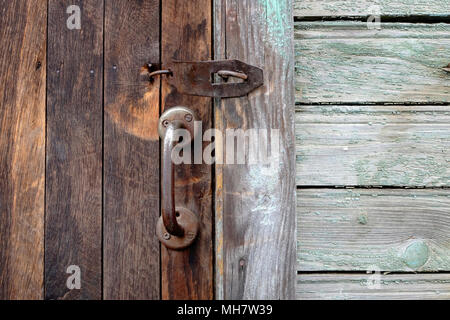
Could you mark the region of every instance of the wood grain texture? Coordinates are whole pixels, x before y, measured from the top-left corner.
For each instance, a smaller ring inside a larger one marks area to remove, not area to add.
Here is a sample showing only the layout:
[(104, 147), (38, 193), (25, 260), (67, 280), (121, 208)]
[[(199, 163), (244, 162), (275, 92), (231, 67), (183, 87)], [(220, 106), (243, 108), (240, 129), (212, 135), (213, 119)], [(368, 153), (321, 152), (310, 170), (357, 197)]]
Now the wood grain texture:
[(359, 106), (331, 105), (315, 106), (303, 105), (297, 107), (296, 120), (297, 182), (298, 186), (354, 186), (358, 185), (369, 186), (379, 185), (388, 186), (450, 186), (450, 108), (446, 106), (367, 105)]
[[(102, 206), (102, 101), (103, 67), (103, 2), (97, 0), (71, 1), (49, 0), (48, 39), (48, 79), (47, 102), (47, 148), (45, 258), (45, 295), (47, 299), (101, 299)], [(66, 23), (69, 16), (66, 12), (67, 8), (74, 4), (79, 5), (81, 10), (81, 30), (68, 30)], [(80, 266), (81, 272), (81, 290), (69, 290), (65, 284), (70, 275), (65, 272), (70, 265)]]
[[(162, 295), (162, 299), (213, 299), (213, 251), (212, 228), (213, 220), (212, 197), (212, 175), (211, 166), (203, 164), (181, 165), (176, 167), (175, 180), (175, 201), (177, 206), (184, 206), (198, 215), (200, 222), (200, 231), (193, 245), (182, 251), (167, 250), (164, 246), (161, 247)], [(212, 60), (212, 13), (210, 0), (172, 0), (162, 2), (162, 60), (163, 66), (169, 64), (174, 60), (189, 61), (197, 61)], [(186, 96), (179, 93), (172, 77), (163, 77), (162, 86), (162, 109), (166, 110), (174, 106), (181, 105), (189, 108), (195, 112), (197, 119), (202, 121), (203, 131), (212, 127), (212, 102), (210, 98)]]
[[(216, 300), (225, 300), (224, 266), (224, 227), (223, 204), (224, 199), (223, 186), (223, 165), (216, 163), (215, 166), (214, 211), (214, 255), (215, 253), (214, 262), (214, 294)], [(226, 29), (225, 25), (226, 21), (226, 0), (212, 0), (213, 12), (213, 20), (214, 28), (213, 33), (214, 55), (214, 59), (226, 59)], [(213, 102), (214, 114), (214, 127), (218, 130), (223, 130), (225, 126), (222, 120), (222, 115), (220, 111), (221, 99), (216, 98)], [(221, 79), (215, 75), (214, 80), (219, 83)], [(218, 148), (215, 153), (223, 151)]]
[[(270, 165), (259, 164), (251, 165), (216, 165), (216, 226), (223, 229), (216, 229), (216, 276), (217, 286), (216, 297), (220, 299), (288, 299), (294, 297), (295, 275), (295, 189), (294, 173), (295, 168), (294, 135), (294, 101), (293, 84), (292, 1), (266, 0), (257, 1), (215, 0), (215, 30), (215, 59), (238, 59), (264, 69), (265, 85), (245, 97), (234, 99), (225, 99), (216, 105), (215, 126), (223, 132), (227, 129), (239, 128), (244, 129), (279, 129), (280, 136), (279, 159)], [(215, 150), (217, 154), (226, 150)]]
[(0, 196), (0, 300), (35, 299), (43, 299), (44, 250), (44, 190), (45, 168), (45, 106), (46, 52), (46, 26), (47, 2), (40, 0), (22, 1), (18, 0), (0, 1), (1, 10), (0, 19)]
[(370, 274), (301, 274), (297, 276), (297, 283), (296, 298), (300, 300), (446, 300), (450, 299), (450, 274), (383, 274), (376, 280), (374, 272)]
[(380, 16), (443, 16), (448, 17), (450, 10), (450, 1), (446, 0), (398, 0), (394, 1), (390, 0), (294, 0), (294, 16), (303, 17), (352, 16), (368, 16), (380, 12)]
[(450, 74), (441, 69), (449, 63), (450, 39), (450, 24), (429, 24), (383, 23), (380, 30), (368, 30), (367, 23), (357, 22), (312, 22), (310, 23), (296, 23), (295, 28), (296, 68), (296, 101), (300, 103), (376, 103), (387, 102), (404, 103), (408, 102), (427, 103), (450, 103)]
[(159, 116), (159, 80), (150, 85), (144, 77), (147, 63), (159, 63), (159, 30), (160, 12), (159, 1), (154, 0), (144, 1), (115, 0), (106, 2), (105, 15), (105, 79), (104, 188), (104, 299), (160, 299), (160, 245), (155, 233), (156, 225), (159, 214), (159, 139), (157, 128)]
[(437, 190), (372, 189), (368, 190), (364, 189), (307, 189), (298, 191), (297, 203), (298, 235), (298, 271), (362, 271), (369, 270), (392, 271), (450, 271), (450, 242), (448, 237), (450, 226), (450, 190)]

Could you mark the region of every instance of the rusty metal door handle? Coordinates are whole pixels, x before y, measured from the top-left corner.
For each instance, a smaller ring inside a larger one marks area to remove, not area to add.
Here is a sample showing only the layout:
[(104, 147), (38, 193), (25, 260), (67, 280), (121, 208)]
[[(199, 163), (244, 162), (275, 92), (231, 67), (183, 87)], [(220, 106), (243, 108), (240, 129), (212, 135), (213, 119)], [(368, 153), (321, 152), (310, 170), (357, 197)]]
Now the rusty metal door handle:
[[(195, 117), (193, 112), (188, 108), (178, 106), (168, 110), (160, 117), (158, 129), (162, 141), (161, 182), (161, 216), (157, 224), (156, 232), (159, 239), (167, 248), (175, 250), (181, 250), (191, 245), (195, 239), (198, 233), (199, 222), (197, 216), (191, 211), (184, 207), (179, 206), (175, 206), (175, 184), (174, 164), (172, 160), (172, 151), (177, 142), (173, 140), (176, 138), (176, 130), (187, 130), (192, 140), (194, 133), (194, 127)], [(191, 139), (179, 143), (191, 143)]]

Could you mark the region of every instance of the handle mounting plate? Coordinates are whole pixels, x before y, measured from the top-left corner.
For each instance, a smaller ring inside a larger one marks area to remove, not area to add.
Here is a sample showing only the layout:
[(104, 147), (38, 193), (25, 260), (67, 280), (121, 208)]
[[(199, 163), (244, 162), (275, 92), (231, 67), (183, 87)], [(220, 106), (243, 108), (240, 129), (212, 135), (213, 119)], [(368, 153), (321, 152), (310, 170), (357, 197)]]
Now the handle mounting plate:
[(177, 222), (184, 230), (184, 235), (180, 237), (172, 235), (168, 233), (164, 225), (162, 217), (160, 217), (157, 223), (156, 233), (158, 238), (164, 246), (170, 249), (175, 250), (182, 250), (188, 247), (193, 243), (196, 238), (198, 233), (199, 223), (197, 216), (191, 211), (183, 207), (176, 207), (177, 218)]
[(194, 129), (195, 115), (192, 110), (186, 107), (181, 106), (177, 106), (169, 109), (160, 117), (158, 126), (158, 130), (159, 136), (163, 139), (166, 133), (167, 125), (170, 123), (174, 124), (178, 128), (182, 128), (188, 130), (192, 138), (194, 134)]

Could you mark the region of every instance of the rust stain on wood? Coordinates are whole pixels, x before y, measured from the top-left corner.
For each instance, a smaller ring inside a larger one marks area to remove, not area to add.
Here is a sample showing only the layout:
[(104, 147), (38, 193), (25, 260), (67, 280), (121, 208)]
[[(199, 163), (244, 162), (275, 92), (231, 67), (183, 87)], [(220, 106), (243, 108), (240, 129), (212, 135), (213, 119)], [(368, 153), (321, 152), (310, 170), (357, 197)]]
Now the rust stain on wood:
[(157, 130), (159, 114), (159, 85), (155, 84), (151, 88), (150, 90), (143, 93), (143, 97), (137, 100), (122, 96), (117, 99), (106, 107), (105, 110), (111, 120), (118, 129), (141, 139), (146, 140), (159, 141), (159, 136)]

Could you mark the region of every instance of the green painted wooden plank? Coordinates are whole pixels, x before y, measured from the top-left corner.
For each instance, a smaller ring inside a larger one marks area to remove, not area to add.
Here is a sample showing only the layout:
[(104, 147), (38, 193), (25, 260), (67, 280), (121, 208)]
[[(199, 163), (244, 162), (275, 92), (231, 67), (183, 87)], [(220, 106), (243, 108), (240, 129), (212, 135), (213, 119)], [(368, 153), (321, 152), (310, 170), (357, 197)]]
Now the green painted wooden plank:
[(296, 298), (300, 300), (410, 300), (446, 300), (450, 299), (450, 274), (378, 274), (372, 273), (370, 274), (299, 274), (297, 277), (296, 294)]
[(381, 24), (381, 30), (369, 30), (366, 23), (358, 22), (322, 22), (318, 23), (295, 23), (296, 76), (296, 101), (302, 103), (378, 103), (391, 102), (450, 103), (450, 74), (441, 69), (450, 62), (450, 24), (435, 24), (431, 25), (398, 23), (394, 24)]
[(298, 271), (376, 271), (401, 272), (420, 271), (450, 271), (450, 240), (448, 236), (450, 232), (450, 190), (428, 189), (421, 190), (387, 189), (349, 189), (305, 189), (297, 191)]
[(297, 161), (296, 180), (298, 186), (410, 186), (450, 186), (450, 108), (446, 106), (365, 105), (361, 106), (329, 105), (315, 106), (304, 105), (297, 106), (296, 121), (296, 147)]
[(323, 16), (369, 16), (375, 13), (378, 13), (383, 16), (409, 16), (413, 15), (428, 16), (449, 16), (450, 8), (450, 0), (398, 0), (394, 1), (390, 0), (294, 0), (294, 15), (300, 17)]

